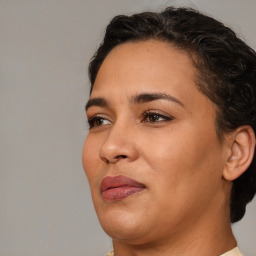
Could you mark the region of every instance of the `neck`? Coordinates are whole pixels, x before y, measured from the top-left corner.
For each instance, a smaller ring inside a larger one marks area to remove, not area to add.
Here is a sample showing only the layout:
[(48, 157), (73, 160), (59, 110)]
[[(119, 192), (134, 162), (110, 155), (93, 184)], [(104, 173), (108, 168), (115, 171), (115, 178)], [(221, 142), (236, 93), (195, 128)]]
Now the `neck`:
[(176, 233), (165, 239), (162, 238), (146, 243), (137, 244), (136, 241), (121, 241), (117, 239), (113, 240), (113, 245), (115, 253), (115, 256), (195, 256), (202, 255), (213, 256), (220, 255), (236, 247), (236, 242), (230, 225), (229, 218), (218, 218), (218, 213), (223, 212), (223, 208), (219, 210), (221, 211), (216, 213), (215, 217), (211, 218), (210, 222), (208, 218), (201, 218), (193, 225), (191, 227), (181, 228), (181, 231)]

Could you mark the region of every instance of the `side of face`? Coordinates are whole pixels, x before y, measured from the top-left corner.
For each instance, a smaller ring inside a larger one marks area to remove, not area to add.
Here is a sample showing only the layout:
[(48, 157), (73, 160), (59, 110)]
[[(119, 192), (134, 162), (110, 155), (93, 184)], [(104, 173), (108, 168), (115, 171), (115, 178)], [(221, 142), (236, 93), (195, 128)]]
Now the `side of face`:
[[(200, 222), (211, 222), (216, 218), (217, 212), (227, 212), (222, 210), (228, 199), (226, 186), (222, 176), (227, 152), (225, 144), (220, 142), (217, 136), (215, 127), (216, 111), (212, 102), (198, 90), (195, 81), (196, 71), (187, 55), (164, 42), (151, 40), (144, 42), (128, 43), (118, 46), (111, 51), (104, 61), (98, 73), (90, 98), (94, 100), (87, 110), (87, 114), (91, 127), (84, 145), (83, 156), (83, 166), (89, 181), (93, 200), (99, 220), (103, 228), (112, 238), (128, 241), (135, 244), (150, 242), (165, 237), (170, 237), (191, 229)], [(145, 189), (137, 193), (132, 194), (120, 200), (108, 201), (103, 198), (101, 184), (104, 177), (115, 177), (120, 175), (130, 178), (144, 185)]]

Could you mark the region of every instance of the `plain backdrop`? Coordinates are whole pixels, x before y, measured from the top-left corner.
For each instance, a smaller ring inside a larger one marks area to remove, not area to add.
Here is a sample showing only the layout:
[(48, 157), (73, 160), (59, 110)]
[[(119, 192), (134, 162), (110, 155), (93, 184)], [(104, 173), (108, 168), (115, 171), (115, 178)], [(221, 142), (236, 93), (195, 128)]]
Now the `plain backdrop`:
[[(169, 5), (188, 5), (199, 9), (231, 26), (251, 46), (256, 50), (256, 26), (255, 22), (256, 0), (195, 0), (191, 1), (99, 0), (0, 0), (0, 256), (103, 256), (111, 247), (111, 241), (100, 228), (91, 201), (89, 188), (81, 163), (81, 154), (88, 127), (86, 123), (84, 106), (88, 97), (88, 89), (87, 66), (90, 58), (96, 49), (104, 33), (104, 29), (112, 16), (119, 14), (126, 14), (146, 10), (158, 10)], [(233, 227), (240, 247), (246, 256), (256, 256), (256, 200), (248, 206), (246, 217)]]

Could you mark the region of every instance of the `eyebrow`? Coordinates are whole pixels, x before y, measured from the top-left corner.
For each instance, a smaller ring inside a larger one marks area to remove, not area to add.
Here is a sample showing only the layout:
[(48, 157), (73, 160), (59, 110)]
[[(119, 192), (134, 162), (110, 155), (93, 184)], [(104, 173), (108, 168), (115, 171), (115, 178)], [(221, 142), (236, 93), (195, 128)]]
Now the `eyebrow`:
[(105, 107), (109, 106), (108, 105), (107, 101), (103, 98), (102, 98), (98, 97), (100, 98), (95, 98), (89, 99), (86, 105), (85, 104), (85, 109), (87, 112), (88, 108), (89, 108), (93, 106)]
[(176, 103), (181, 104), (179, 105), (184, 106), (183, 103), (176, 98), (168, 94), (164, 93), (160, 93), (156, 92), (158, 93), (143, 93), (133, 96), (130, 98), (132, 103), (137, 104), (146, 103), (157, 100), (167, 100)]
[[(156, 92), (158, 93), (143, 93), (135, 95), (130, 97), (130, 101), (134, 104), (141, 104), (151, 102), (157, 100), (167, 100), (178, 104), (184, 107), (183, 103), (176, 98), (168, 94), (164, 93), (160, 93)], [(86, 103), (85, 108), (86, 112), (90, 107), (95, 106), (102, 107), (106, 107), (109, 105), (106, 99), (102, 98), (103, 97), (99, 97), (97, 98), (93, 98), (88, 100), (87, 105)]]

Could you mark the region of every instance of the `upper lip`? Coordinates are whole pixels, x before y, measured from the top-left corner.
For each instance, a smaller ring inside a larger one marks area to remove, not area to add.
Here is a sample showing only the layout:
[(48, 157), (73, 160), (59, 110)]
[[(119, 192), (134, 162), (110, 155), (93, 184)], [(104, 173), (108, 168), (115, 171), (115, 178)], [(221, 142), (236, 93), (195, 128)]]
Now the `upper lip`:
[(134, 187), (139, 187), (143, 188), (147, 187), (143, 184), (135, 180), (128, 177), (121, 175), (117, 175), (119, 176), (108, 176), (104, 178), (103, 179), (100, 187), (102, 192), (103, 192), (111, 188), (115, 188), (127, 186)]

